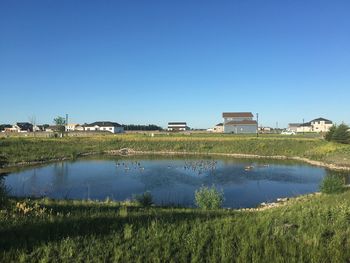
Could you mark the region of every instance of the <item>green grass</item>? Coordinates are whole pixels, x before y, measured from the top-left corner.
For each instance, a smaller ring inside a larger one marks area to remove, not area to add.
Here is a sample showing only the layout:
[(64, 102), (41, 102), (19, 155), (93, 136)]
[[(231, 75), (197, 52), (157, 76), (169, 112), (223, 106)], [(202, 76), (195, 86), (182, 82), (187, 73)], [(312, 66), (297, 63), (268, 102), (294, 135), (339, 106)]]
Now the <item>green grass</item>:
[(6, 157), (11, 165), (20, 162), (43, 161), (65, 158), (74, 159), (86, 153), (103, 153), (104, 151), (117, 150), (123, 148), (130, 148), (140, 151), (165, 151), (208, 153), (229, 153), (248, 154), (267, 155), (272, 156), (281, 155), (291, 157), (295, 156), (304, 157), (333, 164), (350, 166), (350, 145), (344, 145), (325, 141), (319, 137), (301, 136), (289, 137), (274, 135), (262, 135), (258, 138), (251, 136), (194, 134), (192, 135), (179, 135), (175, 134), (167, 135), (158, 135), (152, 138), (148, 135), (136, 134), (126, 134), (122, 135), (118, 135), (83, 137), (49, 138), (19, 138), (13, 137), (0, 139), (0, 154)]
[[(331, 195), (320, 195), (291, 200), (287, 205), (262, 211), (250, 211), (220, 210), (208, 211), (197, 209), (165, 208), (153, 207), (148, 209), (126, 204), (111, 202), (73, 201), (66, 200), (56, 201), (45, 199), (33, 201), (12, 199), (12, 210), (0, 213), (0, 262), (350, 262), (350, 191), (339, 194)], [(14, 209), (16, 201), (27, 204)], [(25, 207), (33, 210), (23, 213)]]

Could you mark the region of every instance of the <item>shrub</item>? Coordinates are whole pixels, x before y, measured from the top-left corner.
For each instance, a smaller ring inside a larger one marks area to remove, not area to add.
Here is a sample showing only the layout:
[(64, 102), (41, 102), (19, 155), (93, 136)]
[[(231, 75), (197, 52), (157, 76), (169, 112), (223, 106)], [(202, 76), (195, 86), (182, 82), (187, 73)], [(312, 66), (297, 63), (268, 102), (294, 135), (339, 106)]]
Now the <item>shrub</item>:
[(333, 135), (335, 131), (337, 128), (337, 126), (335, 125), (333, 125), (326, 134), (325, 137), (325, 138), (327, 141), (331, 141), (333, 137)]
[(137, 195), (134, 195), (133, 199), (137, 202), (137, 204), (144, 207), (148, 207), (152, 205), (153, 203), (153, 199), (152, 194), (148, 191), (145, 192), (145, 193)]
[(323, 193), (329, 194), (338, 193), (342, 192), (344, 190), (344, 186), (343, 179), (341, 176), (337, 175), (327, 175), (323, 180), (320, 185), (320, 191)]
[(332, 140), (336, 142), (343, 143), (350, 143), (350, 137), (349, 126), (345, 125), (346, 124), (341, 124), (335, 129), (333, 134), (332, 136)]
[(202, 186), (200, 189), (195, 191), (195, 202), (198, 207), (204, 209), (216, 209), (221, 208), (224, 200), (224, 196), (223, 191), (219, 191), (213, 186), (209, 188), (209, 187)]

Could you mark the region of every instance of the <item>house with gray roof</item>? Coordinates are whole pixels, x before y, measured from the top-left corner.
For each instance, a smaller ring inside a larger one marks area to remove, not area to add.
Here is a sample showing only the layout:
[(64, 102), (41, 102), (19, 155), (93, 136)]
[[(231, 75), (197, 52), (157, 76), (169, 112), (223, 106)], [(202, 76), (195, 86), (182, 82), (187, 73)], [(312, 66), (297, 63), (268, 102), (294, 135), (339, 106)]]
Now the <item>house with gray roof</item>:
[(223, 125), (223, 129), (224, 133), (233, 133), (237, 134), (252, 133), (257, 133), (257, 127), (258, 125), (256, 120), (253, 120), (254, 115), (250, 112), (223, 112), (222, 116), (224, 120)]

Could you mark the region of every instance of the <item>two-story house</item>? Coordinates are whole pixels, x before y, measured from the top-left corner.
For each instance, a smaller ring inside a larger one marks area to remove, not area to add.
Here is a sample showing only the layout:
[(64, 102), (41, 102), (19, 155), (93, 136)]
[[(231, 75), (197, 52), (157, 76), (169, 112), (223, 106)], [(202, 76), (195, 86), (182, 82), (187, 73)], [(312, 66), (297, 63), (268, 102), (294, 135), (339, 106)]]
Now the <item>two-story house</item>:
[(223, 125), (223, 129), (224, 133), (233, 133), (237, 134), (244, 133), (257, 133), (257, 125), (258, 125), (256, 120), (253, 120), (254, 115), (250, 112), (223, 112), (222, 116), (224, 120)]

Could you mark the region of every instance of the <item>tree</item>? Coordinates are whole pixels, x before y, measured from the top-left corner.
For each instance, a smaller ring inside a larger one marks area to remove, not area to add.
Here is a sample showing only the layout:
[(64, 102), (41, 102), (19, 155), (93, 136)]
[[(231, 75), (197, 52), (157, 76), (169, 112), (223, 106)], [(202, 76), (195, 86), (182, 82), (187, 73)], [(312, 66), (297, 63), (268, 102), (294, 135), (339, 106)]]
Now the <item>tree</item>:
[(62, 138), (65, 131), (65, 127), (66, 121), (64, 117), (59, 116), (55, 118), (54, 117), (54, 122), (57, 127), (58, 132), (62, 133), (61, 134), (61, 136)]
[(337, 127), (336, 125), (333, 125), (326, 134), (325, 137), (325, 138), (327, 141), (331, 141), (334, 133), (336, 131)]
[(350, 137), (349, 126), (345, 125), (346, 124), (341, 124), (335, 129), (333, 134), (332, 136), (332, 140), (339, 143), (350, 143)]

